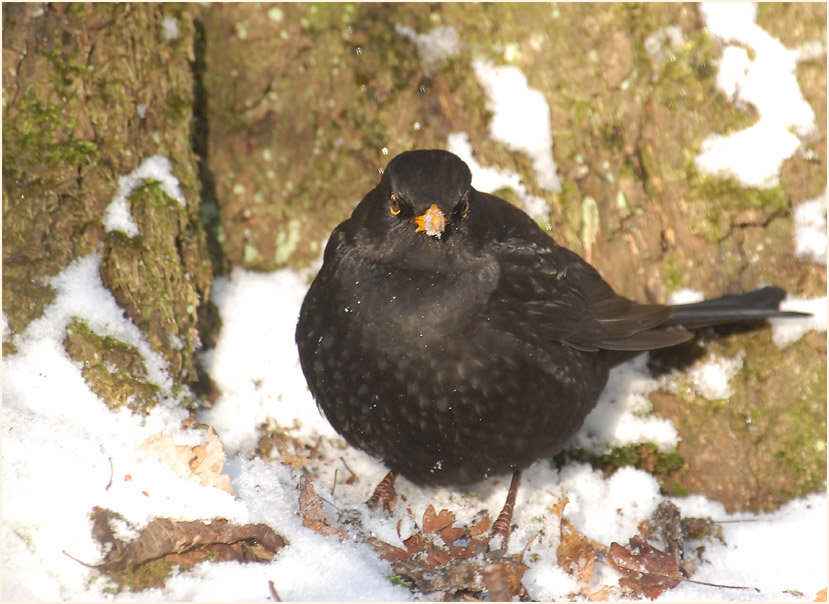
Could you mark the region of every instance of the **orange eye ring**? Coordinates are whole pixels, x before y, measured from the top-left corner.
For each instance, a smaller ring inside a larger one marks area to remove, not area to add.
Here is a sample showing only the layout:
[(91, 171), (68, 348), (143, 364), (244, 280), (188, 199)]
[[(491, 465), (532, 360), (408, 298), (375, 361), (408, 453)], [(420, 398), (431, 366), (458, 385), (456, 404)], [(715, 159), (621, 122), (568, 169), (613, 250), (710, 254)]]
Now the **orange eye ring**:
[(398, 199), (392, 194), (390, 197), (389, 209), (392, 215), (398, 215), (401, 210)]
[(469, 209), (469, 202), (467, 197), (464, 197), (458, 205), (456, 211), (457, 215), (461, 218), (465, 218), (467, 216)]

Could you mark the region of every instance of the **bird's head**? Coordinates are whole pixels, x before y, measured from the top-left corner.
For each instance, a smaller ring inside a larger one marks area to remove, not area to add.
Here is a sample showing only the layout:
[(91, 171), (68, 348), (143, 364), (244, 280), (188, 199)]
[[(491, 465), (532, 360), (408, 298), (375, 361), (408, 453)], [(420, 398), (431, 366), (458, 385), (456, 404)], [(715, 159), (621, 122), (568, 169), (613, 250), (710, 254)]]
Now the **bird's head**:
[(403, 152), (390, 161), (379, 184), (365, 198), (355, 214), (360, 216), (360, 222), (372, 233), (411, 242), (422, 240), (445, 241), (460, 225), (469, 212), (469, 203), (472, 177), (466, 164), (458, 157), (447, 151), (432, 149)]
[(469, 261), (486, 237), (485, 212), (479, 211), (480, 195), (471, 185), (471, 172), (465, 163), (454, 154), (441, 150), (415, 150), (402, 153), (391, 160), (384, 171), (380, 181), (355, 208), (347, 227), (356, 249), (362, 256), (414, 270), (453, 270)]
[(410, 229), (420, 236), (440, 240), (445, 239), (452, 231), (457, 229), (469, 211), (469, 201), (471, 190), (471, 174), (466, 164), (452, 153), (440, 150), (413, 150), (398, 155), (388, 164), (377, 190), (381, 198), (374, 201), (383, 205), (389, 221), (396, 227)]

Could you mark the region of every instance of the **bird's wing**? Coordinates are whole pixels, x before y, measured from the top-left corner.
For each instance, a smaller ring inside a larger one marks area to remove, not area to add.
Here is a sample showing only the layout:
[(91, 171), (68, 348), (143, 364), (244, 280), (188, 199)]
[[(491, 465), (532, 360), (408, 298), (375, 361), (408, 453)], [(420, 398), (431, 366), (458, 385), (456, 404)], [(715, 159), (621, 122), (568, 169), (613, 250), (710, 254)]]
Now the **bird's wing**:
[(593, 268), (576, 254), (553, 243), (528, 242), (518, 238), (502, 241), (496, 253), (500, 270), (499, 281), (489, 297), (489, 313), (500, 318), (505, 329), (522, 332), (515, 335), (531, 340), (541, 339), (559, 341), (573, 348), (586, 351), (609, 350), (646, 350), (673, 345), (689, 339), (692, 335), (680, 326), (662, 327), (674, 312), (670, 307), (659, 305), (642, 305), (617, 295)]

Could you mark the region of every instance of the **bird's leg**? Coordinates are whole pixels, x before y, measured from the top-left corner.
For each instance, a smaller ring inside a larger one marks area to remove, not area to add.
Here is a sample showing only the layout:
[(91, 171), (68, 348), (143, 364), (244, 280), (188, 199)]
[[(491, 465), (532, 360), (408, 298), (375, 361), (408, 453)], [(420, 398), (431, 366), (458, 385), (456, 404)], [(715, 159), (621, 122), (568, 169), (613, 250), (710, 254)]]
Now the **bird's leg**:
[(394, 489), (394, 485), (397, 475), (394, 471), (390, 471), (382, 480), (378, 485), (370, 498), (366, 503), (371, 510), (375, 510), (381, 505), (386, 512), (391, 512), (391, 508), (396, 501), (397, 496)]
[(513, 512), (521, 477), (521, 470), (514, 472), (509, 488), (506, 501), (497, 519), (493, 525), (490, 534), (490, 541), (491, 545), (495, 545), (496, 549), (506, 550), (511, 530)]

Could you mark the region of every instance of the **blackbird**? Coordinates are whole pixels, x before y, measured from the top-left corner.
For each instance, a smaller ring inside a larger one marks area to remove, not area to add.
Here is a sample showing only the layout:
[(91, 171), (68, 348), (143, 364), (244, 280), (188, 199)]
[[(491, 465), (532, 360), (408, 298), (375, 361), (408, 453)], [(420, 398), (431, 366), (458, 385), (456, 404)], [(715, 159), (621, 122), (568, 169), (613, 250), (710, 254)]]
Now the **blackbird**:
[(390, 487), (398, 472), (419, 485), (464, 484), (512, 471), (516, 490), (520, 470), (539, 459), (559, 453), (596, 404), (613, 366), (642, 352), (688, 341), (694, 328), (797, 314), (777, 310), (785, 291), (772, 287), (698, 303), (675, 306), (640, 304), (616, 294), (593, 267), (575, 253), (556, 244), (527, 214), (499, 197), (473, 189), (469, 167), (458, 157), (443, 150), (418, 150), (401, 153), (390, 162), (376, 187), (357, 205), (350, 218), (335, 228), (325, 248), (323, 265), (303, 301), (296, 333), (301, 366), (314, 399), (333, 427), (348, 443), (382, 460), (392, 471), (385, 481)]

